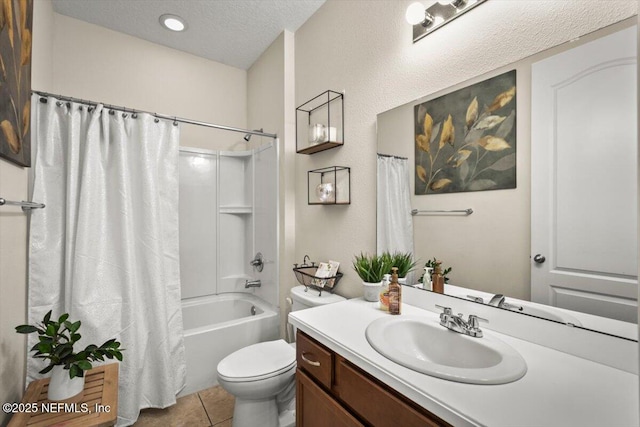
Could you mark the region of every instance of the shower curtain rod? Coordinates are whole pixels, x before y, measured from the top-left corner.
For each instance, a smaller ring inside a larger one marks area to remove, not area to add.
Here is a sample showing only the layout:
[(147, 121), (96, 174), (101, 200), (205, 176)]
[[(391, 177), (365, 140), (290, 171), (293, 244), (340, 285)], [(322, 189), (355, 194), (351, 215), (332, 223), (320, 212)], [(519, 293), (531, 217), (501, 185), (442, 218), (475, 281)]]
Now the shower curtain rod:
[(104, 108), (122, 111), (128, 113), (146, 113), (158, 118), (189, 124), (230, 131), (273, 138), (277, 138), (277, 134), (272, 134), (263, 132), (256, 130), (249, 130), (210, 123), (162, 114), (107, 104), (103, 104), (98, 102), (71, 97), (37, 90), (31, 90), (32, 93), (42, 96), (51, 96), (63, 101), (77, 102), (88, 105), (95, 105), (102, 104)]

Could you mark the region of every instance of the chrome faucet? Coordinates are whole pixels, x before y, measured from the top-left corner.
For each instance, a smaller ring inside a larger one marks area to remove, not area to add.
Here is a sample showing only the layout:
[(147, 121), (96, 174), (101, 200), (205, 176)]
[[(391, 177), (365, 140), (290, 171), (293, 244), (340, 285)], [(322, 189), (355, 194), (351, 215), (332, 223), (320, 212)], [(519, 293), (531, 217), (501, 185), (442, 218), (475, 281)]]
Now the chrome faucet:
[(246, 280), (245, 284), (245, 288), (250, 288), (261, 287), (261, 282), (258, 278), (258, 280)]
[(483, 332), (479, 327), (479, 321), (483, 321), (488, 322), (488, 320), (474, 315), (469, 315), (467, 322), (463, 318), (463, 314), (454, 315), (451, 308), (442, 306), (436, 304), (437, 307), (444, 311), (440, 315), (440, 324), (450, 330), (459, 333), (473, 337), (481, 338), (483, 336)]
[(503, 308), (515, 311), (523, 311), (523, 307), (512, 304), (506, 302), (505, 299), (504, 295), (500, 294), (495, 294), (491, 299), (488, 304), (496, 307)]

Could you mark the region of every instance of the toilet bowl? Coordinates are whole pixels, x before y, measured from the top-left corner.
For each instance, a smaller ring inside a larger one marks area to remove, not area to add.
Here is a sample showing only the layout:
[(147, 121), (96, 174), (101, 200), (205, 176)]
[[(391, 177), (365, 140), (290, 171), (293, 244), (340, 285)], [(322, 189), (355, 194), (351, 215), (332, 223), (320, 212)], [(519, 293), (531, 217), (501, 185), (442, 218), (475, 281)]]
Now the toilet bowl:
[(293, 388), (296, 365), (296, 355), (294, 347), (282, 340), (278, 340), (254, 344), (243, 348), (227, 356), (217, 366), (218, 383), (226, 390), (235, 396), (235, 402), (233, 420), (233, 427), (248, 427), (252, 426), (279, 427), (279, 414), (281, 409), (289, 405), (294, 397)]
[[(235, 396), (233, 427), (295, 427), (295, 381), (296, 359), (295, 343), (290, 344), (281, 339), (274, 341), (262, 342), (245, 347), (228, 355), (217, 366), (218, 383), (227, 391)], [(292, 289), (293, 311), (336, 302), (343, 301), (343, 297), (325, 292), (320, 296), (312, 291), (306, 292), (305, 286), (299, 286)]]

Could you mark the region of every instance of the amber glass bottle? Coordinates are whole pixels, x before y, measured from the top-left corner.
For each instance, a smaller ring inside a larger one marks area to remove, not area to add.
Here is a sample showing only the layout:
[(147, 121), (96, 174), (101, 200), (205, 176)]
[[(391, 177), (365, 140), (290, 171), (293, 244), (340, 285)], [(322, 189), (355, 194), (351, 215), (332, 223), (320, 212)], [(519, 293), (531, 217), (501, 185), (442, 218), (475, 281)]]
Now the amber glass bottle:
[(444, 277), (442, 274), (441, 263), (437, 262), (434, 269), (432, 276), (432, 288), (434, 292), (444, 293)]
[(396, 315), (401, 313), (401, 296), (402, 288), (398, 281), (398, 268), (393, 266), (392, 271), (391, 281), (389, 285), (389, 310), (390, 314)]

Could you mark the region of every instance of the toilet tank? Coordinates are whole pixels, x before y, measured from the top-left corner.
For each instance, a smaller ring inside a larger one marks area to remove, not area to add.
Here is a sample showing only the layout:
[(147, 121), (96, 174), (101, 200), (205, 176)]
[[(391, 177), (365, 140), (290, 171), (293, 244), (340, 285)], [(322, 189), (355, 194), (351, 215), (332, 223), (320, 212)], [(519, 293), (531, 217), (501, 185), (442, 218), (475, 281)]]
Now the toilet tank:
[(345, 300), (344, 297), (325, 291), (320, 294), (319, 291), (312, 289), (307, 289), (305, 286), (301, 285), (291, 289), (292, 307), (291, 311), (296, 311), (318, 306), (340, 302)]

